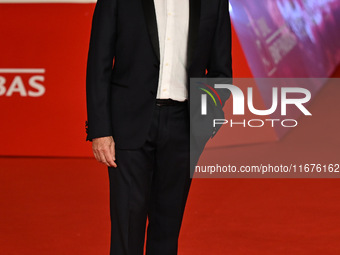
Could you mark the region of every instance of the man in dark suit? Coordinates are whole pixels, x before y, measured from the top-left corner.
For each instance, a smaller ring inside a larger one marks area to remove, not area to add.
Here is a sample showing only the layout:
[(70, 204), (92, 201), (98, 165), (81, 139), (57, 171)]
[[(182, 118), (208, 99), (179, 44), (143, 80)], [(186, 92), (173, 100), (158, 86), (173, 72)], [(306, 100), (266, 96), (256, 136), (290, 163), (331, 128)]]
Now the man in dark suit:
[[(231, 59), (231, 31), (227, 0), (98, 0), (94, 13), (88, 58), (87, 75), (87, 107), (88, 111), (87, 140), (91, 141), (95, 158), (109, 167), (111, 227), (111, 255), (132, 255), (143, 254), (146, 223), (148, 218), (146, 250), (147, 255), (177, 255), (178, 238), (185, 205), (191, 181), (190, 174), (189, 140), (190, 135), (189, 114), (189, 77), (214, 77), (227, 78), (232, 76)], [(229, 93), (221, 94), (223, 104), (228, 99)]]

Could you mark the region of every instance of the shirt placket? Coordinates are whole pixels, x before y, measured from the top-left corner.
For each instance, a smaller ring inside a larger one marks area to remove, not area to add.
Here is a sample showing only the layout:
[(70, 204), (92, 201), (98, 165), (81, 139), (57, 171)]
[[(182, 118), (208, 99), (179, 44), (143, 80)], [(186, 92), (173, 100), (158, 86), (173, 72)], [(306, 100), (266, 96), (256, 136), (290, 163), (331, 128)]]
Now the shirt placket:
[(165, 1), (167, 2), (166, 7), (167, 10), (166, 15), (166, 24), (164, 50), (164, 65), (163, 80), (163, 84), (162, 93), (164, 98), (171, 98), (171, 90), (170, 86), (171, 84), (172, 60), (172, 55), (174, 54), (173, 49), (174, 51), (173, 46), (171, 41), (172, 39), (172, 31), (174, 27), (174, 14), (173, 1)]

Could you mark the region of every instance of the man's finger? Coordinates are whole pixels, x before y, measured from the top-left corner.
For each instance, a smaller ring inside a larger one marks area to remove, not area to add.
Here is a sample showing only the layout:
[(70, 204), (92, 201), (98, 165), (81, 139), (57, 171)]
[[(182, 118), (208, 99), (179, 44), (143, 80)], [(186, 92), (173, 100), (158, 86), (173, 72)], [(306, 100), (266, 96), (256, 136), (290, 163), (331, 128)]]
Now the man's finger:
[(109, 166), (113, 167), (117, 167), (116, 162), (115, 164), (114, 159), (112, 153), (111, 154), (109, 150), (105, 151), (105, 155), (104, 153), (107, 163), (108, 161)]
[(100, 162), (100, 158), (96, 150), (93, 150), (93, 152), (95, 159), (99, 162)]
[(106, 159), (104, 152), (105, 151), (100, 151), (100, 162), (108, 166), (110, 166)]
[(94, 142), (92, 145), (92, 150), (96, 160), (99, 162), (101, 162), (100, 153), (98, 149), (94, 146)]
[(115, 146), (114, 141), (110, 147), (112, 157), (114, 161), (116, 160), (115, 155)]

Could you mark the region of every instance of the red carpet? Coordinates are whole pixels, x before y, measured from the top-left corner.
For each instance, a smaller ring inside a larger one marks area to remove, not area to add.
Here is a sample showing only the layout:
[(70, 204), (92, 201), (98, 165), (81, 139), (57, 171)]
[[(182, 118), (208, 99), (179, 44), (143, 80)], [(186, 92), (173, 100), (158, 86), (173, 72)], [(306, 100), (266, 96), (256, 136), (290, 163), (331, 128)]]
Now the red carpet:
[[(194, 179), (191, 190), (180, 239), (180, 255), (227, 255), (256, 255), (311, 254), (326, 255), (340, 254), (340, 180), (336, 179)], [(94, 255), (109, 254), (109, 205), (107, 169), (91, 159), (37, 158), (0, 158), (0, 254), (9, 255), (43, 254), (50, 255)], [(312, 105), (313, 119), (303, 119), (300, 126), (286, 136), (282, 141), (275, 143), (228, 148), (223, 152), (233, 161), (242, 160), (253, 162), (265, 155), (267, 159), (287, 162), (298, 160), (339, 161), (340, 143), (339, 134), (340, 124), (338, 118), (340, 86), (326, 86)], [(318, 130), (324, 129), (331, 116), (333, 124), (327, 131), (319, 134)], [(333, 112), (324, 113), (329, 108)], [(206, 157), (213, 152), (207, 151)]]
[[(246, 179), (242, 180), (230, 179), (195, 179), (191, 191), (180, 240), (180, 254), (185, 255), (214, 254), (218, 255), (233, 254), (340, 254), (339, 238), (340, 234), (340, 205), (339, 180), (318, 180)], [(88, 159), (8, 159), (2, 158), (0, 177), (0, 254), (28, 254), (69, 255), (84, 254), (93, 255), (108, 254), (109, 237), (108, 188), (106, 169), (98, 166), (94, 160)]]

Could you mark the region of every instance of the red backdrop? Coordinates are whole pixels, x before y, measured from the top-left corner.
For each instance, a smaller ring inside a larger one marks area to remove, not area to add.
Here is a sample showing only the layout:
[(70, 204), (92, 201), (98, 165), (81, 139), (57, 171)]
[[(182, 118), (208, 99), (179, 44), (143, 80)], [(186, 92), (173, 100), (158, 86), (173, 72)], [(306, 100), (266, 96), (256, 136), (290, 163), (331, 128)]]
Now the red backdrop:
[[(1, 34), (0, 47), (1, 51), (0, 66), (0, 107), (1, 111), (0, 130), (2, 137), (0, 141), (0, 155), (53, 156), (92, 156), (90, 143), (85, 143), (85, 127), (86, 113), (85, 90), (85, 76), (86, 62), (92, 15), (94, 8), (94, 3), (89, 4), (0, 4), (0, 28)], [(234, 38), (234, 56), (235, 74), (240, 77), (251, 77), (251, 72), (235, 35)], [(43, 69), (45, 73), (37, 73), (37, 69)]]

